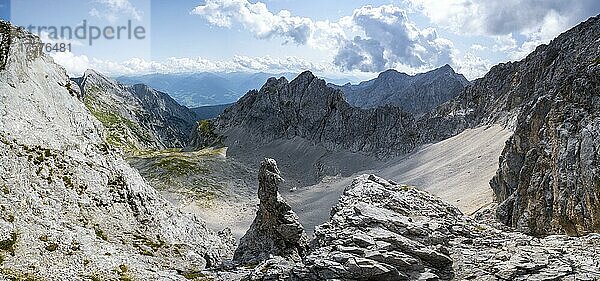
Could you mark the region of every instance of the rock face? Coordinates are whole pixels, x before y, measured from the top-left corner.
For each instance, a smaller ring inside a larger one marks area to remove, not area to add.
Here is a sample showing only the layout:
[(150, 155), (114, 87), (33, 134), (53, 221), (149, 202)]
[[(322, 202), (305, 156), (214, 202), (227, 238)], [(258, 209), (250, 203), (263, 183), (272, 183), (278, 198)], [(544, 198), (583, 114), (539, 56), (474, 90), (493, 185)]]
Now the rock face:
[(526, 232), (537, 235), (559, 233), (578, 235), (600, 231), (600, 40), (600, 16), (596, 16), (560, 35), (548, 45), (540, 46), (524, 60), (511, 67), (510, 75), (505, 77), (514, 87), (520, 90), (518, 95), (513, 96), (513, 100), (521, 102), (522, 107), (517, 117), (515, 132), (506, 145), (500, 160), (500, 167), (491, 183), (499, 203), (498, 216), (503, 222)]
[(491, 218), (493, 214), (492, 209), (482, 212), (474, 218), (465, 216), (456, 208), (418, 189), (388, 181), (373, 175), (363, 175), (358, 177), (347, 187), (336, 206), (332, 209), (330, 221), (316, 228), (316, 236), (307, 255), (298, 263), (275, 257), (263, 261), (253, 269), (238, 269), (232, 272), (218, 272), (214, 278), (221, 280), (345, 280), (353, 281), (386, 280), (592, 280), (600, 277), (600, 265), (596, 258), (600, 248), (600, 235), (594, 234), (583, 237), (552, 236), (538, 238), (511, 231)]
[(453, 278), (452, 260), (449, 256), (447, 237), (453, 232), (452, 226), (464, 217), (457, 208), (444, 203), (428, 194), (406, 186), (401, 186), (371, 175), (365, 175), (355, 179), (351, 186), (346, 189), (339, 202), (332, 210), (331, 221), (315, 229), (315, 240), (316, 248), (306, 257), (305, 262), (311, 273), (317, 276), (317, 280), (330, 279), (353, 280), (396, 280), (437, 279), (448, 280)]
[(348, 102), (354, 106), (364, 108), (374, 108), (386, 105), (393, 105), (402, 108), (404, 111), (415, 114), (423, 114), (448, 101), (459, 95), (469, 83), (463, 75), (455, 73), (453, 69), (448, 65), (444, 66), (434, 70), (412, 76), (392, 70), (383, 72), (375, 79), (363, 82), (357, 85), (347, 84), (343, 86), (329, 85), (335, 88), (342, 90)]
[(202, 221), (173, 207), (142, 179), (138, 172), (124, 161), (121, 154), (110, 147), (105, 141), (106, 130), (79, 99), (78, 87), (68, 79), (66, 72), (38, 50), (39, 42), (38, 38), (5, 22), (0, 22), (1, 49), (5, 51), (5, 66), (0, 72), (0, 214), (0, 279), (82, 280), (89, 279), (184, 280), (184, 276), (178, 274), (214, 266), (223, 259), (231, 256), (235, 242), (228, 230), (217, 234), (207, 229)]
[(166, 94), (155, 90), (143, 84), (137, 84), (130, 86), (123, 85), (92, 70), (87, 70), (82, 78), (73, 79), (80, 87), (83, 101), (93, 115), (108, 129), (107, 140), (111, 145), (123, 148), (128, 151), (149, 149), (180, 148), (186, 146), (191, 133), (195, 125), (196, 117), (195, 113), (189, 109), (180, 105)]
[(272, 256), (278, 256), (293, 261), (300, 261), (305, 254), (308, 248), (308, 239), (301, 224), (299, 222), (297, 216), (281, 196), (278, 191), (279, 185), (283, 181), (276, 163), (273, 159), (265, 159), (261, 164), (258, 178), (259, 182), (258, 196), (260, 200), (260, 204), (255, 219), (247, 233), (241, 238), (240, 243), (234, 254), (234, 261), (241, 264), (255, 264), (261, 261), (268, 259)]

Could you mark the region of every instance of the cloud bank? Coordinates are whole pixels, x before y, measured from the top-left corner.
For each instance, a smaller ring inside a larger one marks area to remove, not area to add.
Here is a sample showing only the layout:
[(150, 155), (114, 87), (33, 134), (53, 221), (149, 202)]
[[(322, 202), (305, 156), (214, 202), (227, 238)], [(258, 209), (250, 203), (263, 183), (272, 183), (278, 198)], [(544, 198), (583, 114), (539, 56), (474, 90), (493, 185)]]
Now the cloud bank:
[(309, 69), (318, 72), (326, 72), (332, 65), (313, 63), (297, 57), (274, 58), (269, 56), (259, 57), (237, 56), (230, 60), (211, 60), (199, 57), (195, 58), (181, 58), (175, 57), (169, 58), (164, 61), (151, 61), (138, 58), (134, 58), (121, 62), (117, 62), (93, 58), (83, 55), (76, 55), (70, 52), (50, 53), (55, 62), (63, 66), (71, 77), (76, 77), (82, 75), (84, 71), (91, 68), (111, 76), (128, 75), (134, 75), (154, 73), (182, 73), (205, 72), (232, 72), (236, 71), (259, 72), (263, 71), (284, 72), (290, 71), (299, 72)]

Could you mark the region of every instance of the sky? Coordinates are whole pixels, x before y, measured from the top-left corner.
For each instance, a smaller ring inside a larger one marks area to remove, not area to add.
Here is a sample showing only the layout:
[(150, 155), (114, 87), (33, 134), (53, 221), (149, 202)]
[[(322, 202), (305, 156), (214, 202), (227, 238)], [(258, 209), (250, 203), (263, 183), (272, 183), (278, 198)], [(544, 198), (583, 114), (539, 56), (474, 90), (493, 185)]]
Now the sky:
[[(87, 69), (92, 68), (111, 76), (157, 73), (218, 72), (232, 72), (236, 71), (277, 73), (310, 70), (319, 75), (335, 78), (344, 77), (357, 81), (374, 77), (380, 72), (391, 69), (413, 74), (430, 70), (448, 64), (471, 80), (483, 76), (491, 66), (501, 62), (520, 60), (541, 44), (547, 43), (556, 36), (590, 17), (600, 13), (600, 2), (596, 0), (565, 1), (551, 0), (380, 0), (369, 1), (349, 0), (340, 1), (326, 0), (201, 0), (197, 1), (177, 0), (0, 0), (0, 16), (41, 36), (43, 43), (71, 44), (69, 49), (49, 52), (56, 62), (64, 66), (70, 75), (79, 76)], [(51, 28), (80, 27), (85, 23), (87, 34), (79, 38), (53, 33)], [(122, 30), (119, 39), (115, 38), (115, 32), (121, 26)], [(130, 36), (137, 27), (139, 37)]]

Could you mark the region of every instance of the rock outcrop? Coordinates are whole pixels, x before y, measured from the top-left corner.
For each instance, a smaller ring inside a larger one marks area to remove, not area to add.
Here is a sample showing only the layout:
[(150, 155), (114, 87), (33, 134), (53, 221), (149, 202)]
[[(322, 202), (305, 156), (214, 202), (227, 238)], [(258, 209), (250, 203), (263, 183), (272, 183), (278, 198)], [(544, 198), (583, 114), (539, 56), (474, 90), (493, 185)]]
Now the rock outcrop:
[(452, 99), (459, 95), (469, 83), (463, 75), (455, 73), (453, 69), (447, 64), (437, 69), (424, 73), (413, 75), (398, 72), (392, 69), (381, 73), (377, 78), (354, 85), (348, 84), (342, 86), (330, 85), (332, 87), (342, 90), (347, 100), (351, 105), (362, 108), (374, 108), (389, 105), (397, 106), (407, 112), (418, 115), (423, 114)]
[(410, 135), (416, 133), (416, 127), (410, 114), (406, 113), (395, 107), (383, 107), (370, 110), (355, 108), (346, 102), (341, 91), (328, 87), (325, 81), (306, 71), (289, 83), (286, 78), (270, 78), (260, 91), (251, 91), (216, 119), (216, 132), (226, 136), (232, 131), (243, 130), (245, 141), (235, 136), (228, 145), (234, 141), (261, 144), (265, 144), (278, 139), (290, 139), (294, 137), (300, 137), (331, 150), (345, 149), (354, 152), (364, 152), (376, 155), (388, 155), (410, 150), (416, 143)]
[(246, 234), (241, 239), (239, 245), (234, 254), (234, 261), (241, 264), (255, 264), (268, 259), (274, 256), (278, 256), (291, 261), (300, 261), (306, 253), (308, 249), (308, 238), (305, 233), (303, 227), (299, 222), (298, 217), (291, 208), (281, 196), (278, 191), (280, 185), (283, 181), (276, 163), (273, 159), (266, 159), (261, 162), (258, 178), (259, 184), (258, 196), (260, 200), (260, 204), (255, 219)]
[(330, 221), (315, 228), (315, 240), (316, 248), (305, 258), (305, 263), (311, 273), (316, 276), (315, 280), (331, 279), (352, 280), (401, 280), (434, 279), (450, 280), (453, 276), (452, 261), (449, 255), (448, 237), (452, 234), (454, 225), (464, 218), (458, 209), (443, 202), (426, 193), (410, 187), (398, 185), (372, 175), (364, 175), (355, 179), (351, 186), (347, 187), (337, 205), (332, 208)]
[(397, 184), (372, 175), (363, 175), (358, 177), (347, 187), (336, 206), (332, 209), (330, 221), (317, 227), (315, 231), (316, 236), (306, 256), (299, 263), (277, 257), (269, 258), (252, 269), (240, 268), (209, 273), (219, 280), (346, 280), (350, 281), (389, 280), (592, 280), (600, 277), (600, 264), (596, 258), (600, 250), (600, 235), (594, 234), (583, 237), (571, 237), (558, 235), (538, 238), (515, 232), (493, 220), (493, 210), (482, 211), (474, 218), (465, 216), (455, 207), (413, 187)]
[(118, 279), (153, 280), (163, 279), (185, 280), (184, 274), (217, 265), (220, 261), (232, 255), (235, 242), (228, 230), (218, 233), (207, 229), (200, 219), (176, 209), (143, 180), (139, 173), (124, 161), (122, 155), (105, 142), (105, 129), (80, 100), (78, 88), (67, 76), (65, 71), (39, 50), (39, 39), (23, 30), (0, 20), (1, 49), (6, 51), (6, 63), (0, 74), (0, 279), (17, 280), (114, 280)]
[(521, 90), (511, 98), (520, 101), (521, 106), (516, 120), (515, 133), (508, 141), (501, 157), (497, 175), (491, 183), (499, 202), (498, 217), (505, 223), (533, 235), (558, 234), (582, 235), (592, 232), (600, 232), (600, 45), (600, 16), (596, 16), (560, 35), (549, 44), (540, 46), (524, 60), (511, 67), (510, 75), (506, 77), (514, 88)]
[(107, 141), (112, 145), (130, 151), (153, 149), (178, 148), (185, 147), (196, 124), (197, 117), (193, 111), (179, 104), (166, 94), (155, 90), (143, 84), (136, 84), (128, 87), (93, 70), (87, 70), (82, 77), (73, 79), (80, 87), (83, 101), (90, 111), (107, 129)]

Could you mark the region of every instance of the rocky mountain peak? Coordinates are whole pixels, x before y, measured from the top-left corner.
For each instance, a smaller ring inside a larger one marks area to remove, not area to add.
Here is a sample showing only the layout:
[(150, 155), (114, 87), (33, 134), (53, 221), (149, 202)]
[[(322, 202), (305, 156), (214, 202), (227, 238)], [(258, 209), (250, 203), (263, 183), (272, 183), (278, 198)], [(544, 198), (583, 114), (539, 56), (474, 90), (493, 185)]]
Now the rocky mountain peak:
[(459, 95), (464, 88), (469, 83), (463, 75), (455, 73), (453, 69), (447, 64), (437, 69), (424, 73), (414, 75), (410, 75), (391, 69), (380, 73), (377, 78), (363, 82), (357, 85), (331, 86), (342, 91), (348, 101), (351, 105), (363, 108), (372, 108), (387, 105), (397, 106), (408, 112), (416, 114), (423, 114)]
[(252, 264), (277, 256), (293, 261), (299, 261), (306, 253), (308, 249), (308, 238), (305, 233), (303, 227), (299, 222), (298, 217), (287, 203), (278, 192), (280, 184), (284, 181), (274, 159), (264, 159), (261, 163), (258, 177), (259, 183), (258, 196), (260, 200), (260, 204), (255, 219), (250, 228), (241, 239), (239, 245), (234, 254), (234, 261), (243, 264)]

